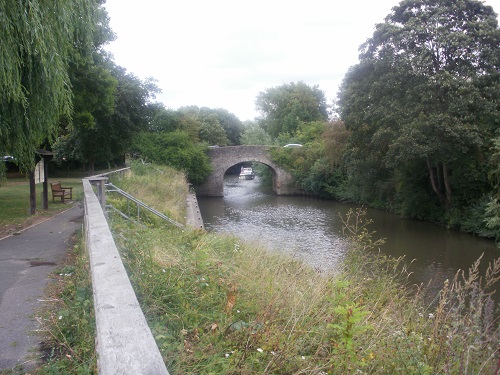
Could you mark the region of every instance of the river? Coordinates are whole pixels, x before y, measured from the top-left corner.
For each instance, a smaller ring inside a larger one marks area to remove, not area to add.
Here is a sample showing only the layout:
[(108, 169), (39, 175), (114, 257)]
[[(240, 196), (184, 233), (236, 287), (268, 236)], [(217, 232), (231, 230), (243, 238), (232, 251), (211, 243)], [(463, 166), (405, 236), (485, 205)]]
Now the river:
[[(261, 186), (258, 176), (253, 180), (239, 180), (238, 176), (226, 175), (224, 182), (224, 198), (207, 198), (199, 197), (198, 201), (206, 229), (210, 231), (232, 233), (245, 240), (262, 244), (271, 251), (280, 251), (303, 260), (319, 270), (325, 271), (334, 270), (342, 260), (349, 248), (348, 240), (342, 233), (342, 216), (357, 206), (338, 202), (307, 197), (299, 197), (277, 196), (268, 188)], [(482, 264), (484, 265), (500, 256), (500, 250), (495, 245), (494, 241), (483, 239), (424, 222), (402, 219), (397, 216), (380, 210), (367, 209), (367, 218), (374, 220), (369, 229), (375, 232), (374, 239), (383, 238), (387, 241), (380, 248), (381, 252), (395, 257), (404, 256), (407, 263), (413, 261), (409, 268), (411, 273), (410, 282), (417, 284), (429, 284), (432, 289), (438, 290), (442, 287), (444, 280), (453, 278), (459, 269), (467, 269), (483, 254)]]

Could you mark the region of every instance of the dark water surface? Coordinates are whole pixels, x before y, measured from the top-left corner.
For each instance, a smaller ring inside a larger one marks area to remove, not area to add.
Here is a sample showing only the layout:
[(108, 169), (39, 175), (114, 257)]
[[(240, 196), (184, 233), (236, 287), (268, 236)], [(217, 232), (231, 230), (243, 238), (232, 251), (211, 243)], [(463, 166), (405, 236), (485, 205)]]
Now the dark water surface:
[[(198, 198), (206, 229), (210, 231), (232, 233), (243, 239), (260, 243), (274, 251), (281, 251), (303, 260), (320, 270), (334, 270), (348, 250), (348, 241), (342, 234), (342, 221), (339, 215), (345, 215), (350, 208), (357, 208), (353, 205), (305, 197), (292, 197), (276, 196), (272, 191), (261, 186), (258, 177), (253, 180), (239, 180), (237, 176), (225, 176), (224, 198)], [(494, 242), (444, 228), (428, 223), (402, 219), (392, 214), (383, 211), (368, 209), (368, 217), (375, 222), (368, 228), (376, 232), (375, 238), (385, 238), (386, 242), (381, 248), (382, 252), (396, 257), (404, 256), (407, 261), (414, 260), (410, 267), (412, 283), (431, 283), (434, 288), (439, 289), (446, 278), (451, 279), (459, 269), (468, 269), (484, 252), (483, 261), (484, 265), (500, 256), (500, 249), (496, 248)]]

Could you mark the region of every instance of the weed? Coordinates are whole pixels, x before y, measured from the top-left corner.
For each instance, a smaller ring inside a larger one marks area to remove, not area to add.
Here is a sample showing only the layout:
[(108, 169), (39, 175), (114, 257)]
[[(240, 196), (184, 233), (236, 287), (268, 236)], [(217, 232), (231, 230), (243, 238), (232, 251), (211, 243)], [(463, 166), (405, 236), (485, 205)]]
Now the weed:
[(88, 258), (81, 234), (77, 242), (67, 256), (66, 264), (54, 272), (53, 276), (57, 281), (49, 285), (47, 303), (37, 319), (41, 323), (44, 339), (42, 346), (45, 356), (43, 365), (32, 372), (36, 374), (96, 374), (96, 364), (94, 343), (95, 331), (92, 290), (89, 272)]

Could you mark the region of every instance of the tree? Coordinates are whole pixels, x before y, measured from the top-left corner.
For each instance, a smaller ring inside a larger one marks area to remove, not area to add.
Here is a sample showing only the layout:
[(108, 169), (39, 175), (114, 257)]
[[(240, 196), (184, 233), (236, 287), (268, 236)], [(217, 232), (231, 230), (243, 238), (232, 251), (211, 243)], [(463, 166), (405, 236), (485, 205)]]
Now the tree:
[[(395, 7), (382, 24), (377, 25), (373, 36), (362, 48), (359, 64), (350, 69), (344, 80), (339, 96), (340, 115), (351, 134), (347, 154), (350, 161), (350, 177), (356, 179), (356, 174), (370, 185), (368, 189), (385, 184), (391, 193), (396, 193), (398, 183), (393, 183), (399, 172), (411, 167), (416, 174), (421, 173), (414, 168), (426, 168), (430, 187), (444, 209), (451, 209), (453, 197), (461, 196), (463, 200), (456, 205), (471, 204), (470, 199), (478, 199), (487, 187), (486, 173), (479, 175), (482, 154), (488, 152), (494, 130), (499, 127), (500, 33), (493, 9), (476, 0), (405, 0)], [(469, 179), (475, 181), (465, 187), (463, 181)]]
[(199, 136), (200, 140), (212, 145), (226, 146), (228, 144), (228, 140), (224, 129), (220, 123), (218, 118), (216, 114), (213, 113), (201, 119), (201, 125), (199, 131)]
[(278, 87), (272, 88), (258, 94), (256, 101), (256, 109), (263, 115), (262, 126), (273, 138), (277, 137), (280, 133), (289, 133), (292, 137), (297, 129), (300, 122), (325, 121), (328, 119), (328, 109), (324, 92), (319, 89), (319, 86), (310, 87), (303, 82), (296, 83), (292, 82)]
[(342, 163), (342, 156), (344, 155), (350, 133), (346, 128), (343, 122), (337, 119), (328, 123), (325, 129), (323, 134), (323, 138), (325, 143), (325, 148), (326, 158), (329, 162), (329, 165), (333, 167), (336, 166), (340, 166)]
[(150, 99), (158, 90), (153, 79), (149, 79), (143, 82), (132, 74), (126, 72), (124, 68), (117, 66), (102, 53), (95, 51), (93, 60), (83, 62), (74, 66), (71, 77), (75, 94), (75, 115), (66, 128), (67, 134), (58, 140), (57, 149), (59, 158), (63, 157), (75, 159), (89, 164), (89, 175), (94, 174), (94, 166), (96, 162), (109, 162), (124, 155), (131, 143), (133, 135), (137, 132), (147, 128), (149, 111), (147, 106)]
[(132, 148), (134, 153), (149, 161), (170, 166), (177, 169), (185, 172), (189, 181), (195, 184), (201, 183), (211, 173), (211, 166), (209, 158), (205, 153), (205, 146), (194, 143), (187, 132), (179, 130), (171, 132), (161, 132), (157, 133), (145, 132), (138, 133), (134, 139)]
[[(213, 145), (215, 144), (224, 145), (236, 145), (240, 144), (240, 138), (243, 128), (242, 122), (233, 114), (224, 109), (220, 108), (214, 109), (206, 107), (189, 106), (180, 108), (178, 112), (181, 114), (184, 119), (190, 118), (191, 126), (194, 120), (199, 123), (199, 133), (198, 135), (201, 140)], [(224, 136), (221, 131), (221, 129), (224, 133)]]
[(220, 108), (217, 108), (210, 111), (216, 115), (220, 124), (225, 132), (230, 145), (237, 145), (241, 144), (241, 136), (244, 128), (242, 122), (233, 114), (224, 109)]
[(247, 124), (241, 138), (241, 143), (245, 145), (272, 145), (272, 140), (269, 134), (267, 134), (265, 130), (257, 124)]
[(46, 138), (52, 139), (56, 135), (60, 115), (71, 116), (71, 88), (68, 73), (68, 61), (71, 51), (76, 46), (83, 51), (88, 50), (92, 43), (93, 33), (97, 26), (97, 19), (99, 4), (93, 0), (83, 0), (67, 1), (57, 0), (48, 2), (3, 0), (0, 3), (0, 97), (0, 154), (14, 155), (22, 170), (33, 170), (36, 150)]

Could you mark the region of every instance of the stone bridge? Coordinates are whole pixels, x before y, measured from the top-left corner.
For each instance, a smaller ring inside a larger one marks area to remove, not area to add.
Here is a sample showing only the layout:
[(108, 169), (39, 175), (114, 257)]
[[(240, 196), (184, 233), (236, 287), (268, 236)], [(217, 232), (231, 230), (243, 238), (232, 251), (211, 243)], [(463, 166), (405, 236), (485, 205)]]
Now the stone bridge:
[(291, 174), (273, 163), (271, 159), (270, 152), (271, 146), (231, 146), (227, 147), (222, 147), (210, 148), (207, 155), (210, 157), (213, 170), (203, 184), (195, 187), (196, 193), (201, 196), (208, 196), (219, 197), (223, 196), (223, 179), (225, 174), (228, 169), (237, 164), (245, 162), (258, 162), (268, 166), (272, 173), (273, 187), (274, 192), (279, 195), (289, 195), (300, 194), (300, 190), (294, 184)]

